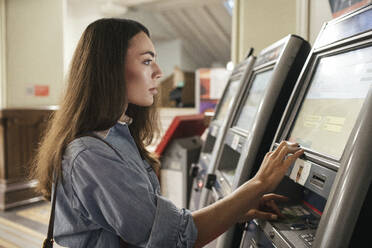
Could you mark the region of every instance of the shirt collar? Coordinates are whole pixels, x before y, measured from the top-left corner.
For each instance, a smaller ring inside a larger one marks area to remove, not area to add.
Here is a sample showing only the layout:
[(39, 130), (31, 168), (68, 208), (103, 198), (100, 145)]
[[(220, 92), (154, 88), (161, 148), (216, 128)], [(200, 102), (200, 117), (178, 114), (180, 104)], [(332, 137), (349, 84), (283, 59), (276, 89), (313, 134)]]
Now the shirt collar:
[(126, 115), (123, 115), (119, 120), (118, 122), (122, 124), (125, 124), (130, 125), (133, 121), (134, 120), (130, 117)]
[[(124, 115), (116, 122), (122, 125), (127, 125), (129, 126), (133, 121), (134, 120), (130, 117), (126, 115)], [(96, 134), (103, 138), (106, 138), (107, 137), (109, 132), (111, 128), (106, 130), (95, 132)]]

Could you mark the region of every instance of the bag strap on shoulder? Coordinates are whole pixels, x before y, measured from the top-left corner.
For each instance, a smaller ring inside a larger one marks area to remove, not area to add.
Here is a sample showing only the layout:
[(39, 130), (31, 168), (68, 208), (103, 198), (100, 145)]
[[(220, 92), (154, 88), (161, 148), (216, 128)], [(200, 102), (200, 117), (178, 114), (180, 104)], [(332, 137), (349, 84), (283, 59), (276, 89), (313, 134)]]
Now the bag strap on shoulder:
[[(59, 176), (57, 173), (54, 173), (54, 181), (52, 197), (52, 203), (48, 227), (47, 238), (44, 240), (42, 248), (52, 248), (53, 246), (54, 241), (53, 236), (54, 228), (55, 210), (57, 191), (57, 187)], [(76, 138), (79, 138), (87, 136), (95, 138), (100, 140), (110, 147), (116, 154), (118, 156), (123, 160), (123, 159), (120, 153), (110, 144), (102, 138), (99, 136), (93, 133), (86, 133), (88, 134), (81, 135)]]

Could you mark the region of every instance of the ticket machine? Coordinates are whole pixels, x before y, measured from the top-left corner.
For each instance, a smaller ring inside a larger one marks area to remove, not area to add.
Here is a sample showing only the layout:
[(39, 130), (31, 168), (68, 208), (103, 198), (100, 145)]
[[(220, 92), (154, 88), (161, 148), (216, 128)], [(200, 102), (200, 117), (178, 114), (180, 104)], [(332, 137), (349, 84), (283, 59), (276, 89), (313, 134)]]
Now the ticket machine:
[(291, 201), (280, 206), (285, 218), (274, 221), (255, 220), (247, 224), (240, 247), (359, 247), (356, 242), (366, 247), (371, 246), (369, 228), (372, 212), (370, 183), (372, 179), (372, 57), (372, 4), (363, 8), (329, 22), (324, 25), (309, 56), (291, 97), (277, 131), (270, 150), (274, 150), (283, 139), (298, 142), (305, 151), (304, 156), (296, 160), (277, 189), (277, 192), (290, 196)]
[(204, 114), (194, 114), (192, 115), (185, 115), (175, 116), (156, 148), (155, 152), (159, 157), (161, 164), (160, 176), (161, 188), (161, 192), (163, 196), (171, 200), (178, 208), (188, 208), (188, 204), (190, 196), (191, 186), (192, 181), (189, 175), (189, 171), (192, 164), (198, 161), (202, 143), (200, 136), (206, 128), (205, 118)]
[[(210, 195), (208, 198), (208, 205), (222, 198), (240, 186), (242, 182), (246, 181), (250, 170), (254, 164), (261, 163), (264, 155), (269, 149), (276, 130), (295, 84), (310, 50), (310, 44), (300, 37), (293, 35), (289, 35), (261, 51), (254, 65), (253, 72), (246, 89), (238, 110), (233, 118), (223, 142), (221, 156), (217, 163), (215, 174), (217, 178), (211, 188)], [(239, 240), (236, 244), (232, 244), (234, 235), (242, 236), (242, 230), (237, 227), (231, 229), (219, 238), (217, 247), (235, 247), (239, 246)]]
[(242, 95), (242, 87), (244, 87), (245, 79), (249, 76), (252, 69), (255, 58), (252, 54), (254, 49), (251, 49), (246, 59), (235, 67), (230, 77), (220, 101), (217, 106), (216, 113), (213, 118), (207, 131), (207, 136), (201, 151), (198, 163), (192, 167), (191, 173), (194, 177), (189, 205), (190, 210), (195, 210), (199, 208), (199, 205), (202, 191), (208, 172), (214, 170), (214, 164), (211, 159), (215, 157), (219, 150), (223, 138), (226, 132), (226, 128), (231, 121), (231, 115), (237, 110), (237, 102)]

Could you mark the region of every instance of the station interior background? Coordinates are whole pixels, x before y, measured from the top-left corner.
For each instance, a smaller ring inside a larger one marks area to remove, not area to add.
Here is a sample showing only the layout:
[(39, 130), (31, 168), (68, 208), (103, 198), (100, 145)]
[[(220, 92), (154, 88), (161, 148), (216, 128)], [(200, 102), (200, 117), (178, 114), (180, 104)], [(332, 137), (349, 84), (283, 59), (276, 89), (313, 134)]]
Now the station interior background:
[[(158, 56), (158, 62), (163, 71), (163, 76), (160, 86), (160, 110), (162, 129), (158, 140), (150, 147), (154, 150), (175, 116), (199, 113), (201, 104), (200, 91), (200, 79), (202, 72), (216, 70), (215, 83), (219, 85), (224, 84), (233, 66), (243, 59), (252, 46), (256, 55), (264, 48), (289, 34), (296, 34), (313, 44), (324, 22), (333, 19), (329, 1), (323, 0), (142, 0), (0, 0), (0, 149), (0, 206), (0, 247), (40, 247), (46, 233), (50, 204), (38, 198), (21, 198), (29, 193), (26, 189), (38, 182), (26, 181), (27, 164), (32, 154), (38, 134), (32, 134), (32, 128), (40, 131), (48, 115), (58, 107), (58, 103), (66, 85), (64, 79), (68, 71), (71, 57), (77, 42), (86, 26), (94, 20), (105, 17), (118, 17), (138, 20), (149, 28)], [(176, 88), (179, 81), (184, 81), (184, 88), (192, 84), (192, 94), (188, 96), (188, 102), (179, 103), (169, 100), (169, 93)], [(10, 169), (13, 165), (10, 156), (15, 156), (14, 163), (21, 161), (26, 164), (19, 165), (16, 170)], [(14, 140), (10, 140), (8, 132), (15, 125)], [(12, 192), (18, 188), (26, 191), (13, 197)], [(217, 101), (219, 92), (211, 99)], [(11, 199), (19, 197), (19, 201)], [(21, 131), (27, 128), (31, 131)]]

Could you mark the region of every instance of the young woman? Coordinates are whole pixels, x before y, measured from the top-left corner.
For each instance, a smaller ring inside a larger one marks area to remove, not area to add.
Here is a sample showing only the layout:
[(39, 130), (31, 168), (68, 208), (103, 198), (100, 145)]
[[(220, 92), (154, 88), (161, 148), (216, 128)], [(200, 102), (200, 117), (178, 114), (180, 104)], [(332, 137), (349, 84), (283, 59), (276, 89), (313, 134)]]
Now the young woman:
[[(80, 39), (73, 58), (69, 75), (67, 89), (60, 108), (52, 119), (39, 149), (33, 172), (34, 177), (39, 180), (39, 189), (48, 200), (51, 196), (53, 176), (58, 175), (60, 180), (57, 186), (54, 238), (59, 245), (70, 247), (119, 247), (123, 245), (129, 247), (201, 247), (221, 234), (234, 224), (256, 218), (277, 218), (280, 212), (273, 201), (285, 198), (269, 193), (276, 187), (293, 161), (304, 152), (296, 145), (284, 142), (273, 152), (267, 154), (256, 176), (227, 197), (203, 209), (193, 212), (183, 209), (178, 209), (169, 201), (160, 195), (160, 187), (155, 173), (159, 167), (159, 160), (145, 148), (151, 142), (157, 128), (157, 117), (154, 104), (158, 81), (161, 76), (161, 71), (155, 60), (156, 54), (147, 29), (142, 25), (132, 20), (116, 19), (101, 19), (89, 25)], [(263, 206), (270, 206), (273, 212), (264, 212), (259, 209)], [(89, 136), (89, 134), (99, 135), (103, 140)]]

